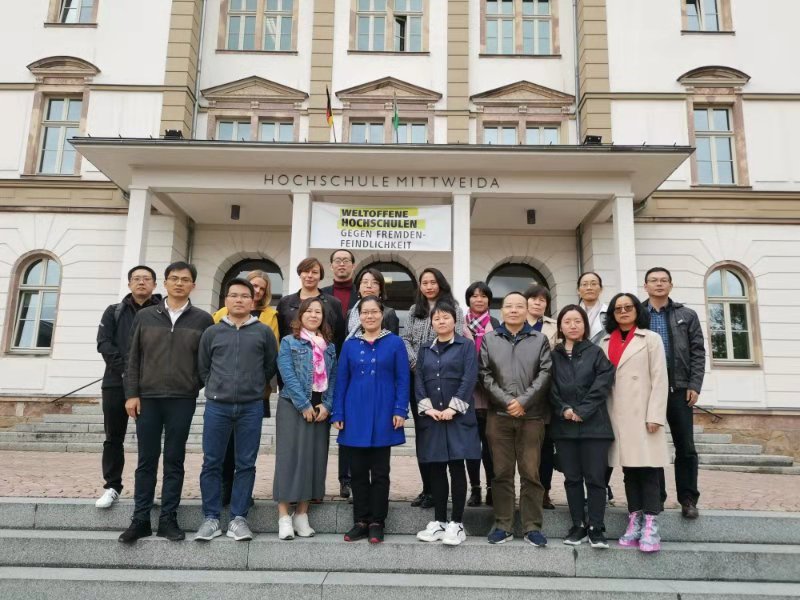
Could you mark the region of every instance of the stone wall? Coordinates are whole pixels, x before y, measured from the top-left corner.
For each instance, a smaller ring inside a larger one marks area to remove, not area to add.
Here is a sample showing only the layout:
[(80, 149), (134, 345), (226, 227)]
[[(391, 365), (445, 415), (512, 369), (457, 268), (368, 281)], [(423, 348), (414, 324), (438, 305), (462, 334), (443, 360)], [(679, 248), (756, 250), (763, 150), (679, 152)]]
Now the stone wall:
[(72, 414), (73, 405), (99, 403), (99, 398), (95, 396), (72, 397), (53, 403), (54, 397), (43, 397), (31, 396), (27, 397), (17, 396), (8, 396), (0, 398), (0, 430), (9, 429), (20, 423), (36, 422), (41, 420), (44, 414)]
[(765, 454), (776, 455), (793, 456), (796, 462), (800, 462), (800, 413), (768, 414), (762, 414), (751, 412), (715, 411), (723, 418), (715, 423), (710, 415), (703, 413), (695, 413), (695, 424), (704, 426), (704, 433), (727, 433), (733, 435), (733, 443), (759, 444), (763, 446)]

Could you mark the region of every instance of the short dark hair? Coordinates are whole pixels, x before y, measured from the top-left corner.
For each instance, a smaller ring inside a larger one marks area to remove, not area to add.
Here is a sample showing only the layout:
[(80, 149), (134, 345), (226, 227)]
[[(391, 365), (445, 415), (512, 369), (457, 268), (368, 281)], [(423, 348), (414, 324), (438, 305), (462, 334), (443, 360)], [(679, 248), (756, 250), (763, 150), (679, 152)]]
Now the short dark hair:
[(327, 322), (327, 317), (324, 304), (320, 297), (311, 297), (301, 301), (298, 309), (296, 318), (292, 320), (291, 325), (292, 333), (296, 339), (300, 339), (302, 328), (303, 328), (301, 319), (303, 315), (310, 307), (314, 302), (319, 303), (322, 313), (322, 322), (318, 331), (326, 342), (331, 342), (333, 338), (330, 326)]
[(524, 293), (515, 290), (509, 292), (503, 296), (502, 303), (503, 304), (508, 297), (516, 295), (521, 296), (527, 303), (527, 298)]
[(361, 271), (358, 275), (355, 281), (355, 285), (356, 293), (360, 295), (359, 289), (363, 278), (365, 274), (370, 274), (375, 278), (379, 285), (379, 297), (382, 301), (386, 301), (388, 298), (385, 288), (385, 279), (382, 273), (377, 268), (370, 267)]
[(457, 320), (457, 316), (455, 307), (451, 304), (445, 301), (441, 301), (436, 303), (430, 312), (431, 321), (435, 313), (440, 312), (444, 312), (452, 316), (454, 320)]
[(469, 307), (470, 299), (475, 293), (477, 291), (479, 291), (488, 298), (490, 304), (493, 299), (493, 294), (491, 290), (487, 284), (483, 281), (476, 281), (471, 284), (467, 289), (465, 294), (465, 298), (467, 307)]
[(237, 285), (245, 287), (250, 291), (251, 296), (255, 295), (254, 287), (250, 281), (246, 279), (240, 278), (234, 278), (227, 283), (225, 289), (225, 295), (228, 295), (232, 286)]
[(548, 305), (550, 304), (551, 300), (551, 296), (550, 292), (547, 287), (539, 284), (534, 284), (527, 289), (524, 294), (526, 300), (531, 298), (544, 297)]
[(129, 270), (127, 276), (128, 281), (130, 282), (132, 278), (134, 272), (138, 270), (145, 270), (149, 272), (154, 282), (157, 278), (155, 271), (151, 267), (144, 265), (137, 265)]
[(589, 319), (585, 310), (577, 304), (569, 304), (562, 308), (557, 317), (557, 331), (565, 340), (566, 338), (561, 328), (562, 320), (568, 312), (575, 311), (579, 313), (584, 323), (584, 331), (582, 340), (586, 340), (589, 339), (590, 330)]
[(635, 326), (639, 329), (648, 329), (650, 324), (650, 317), (649, 313), (644, 307), (642, 303), (633, 293), (623, 292), (615, 295), (608, 304), (608, 309), (606, 315), (605, 330), (610, 333), (619, 328), (616, 318), (615, 312), (616, 304), (620, 298), (625, 297), (629, 298), (633, 303), (636, 314), (636, 319)]
[(581, 282), (584, 277), (588, 275), (592, 275), (596, 277), (597, 278), (600, 285), (600, 288), (603, 288), (603, 284), (601, 276), (598, 273), (590, 271), (589, 271), (581, 273), (578, 279), (577, 283), (577, 287), (580, 288)]
[(350, 255), (351, 261), (352, 261), (354, 265), (356, 261), (354, 254), (349, 250), (340, 248), (333, 251), (330, 255), (330, 257), (329, 262), (332, 264), (336, 253), (342, 251), (346, 252)]
[(369, 295), (361, 299), (358, 305), (358, 310), (359, 316), (363, 309), (363, 307), (366, 302), (373, 302), (377, 304), (379, 309), (381, 313), (385, 313), (385, 307), (382, 299), (377, 296), (373, 295)]
[(314, 266), (318, 266), (320, 271), (320, 278), (324, 280), (324, 268), (321, 262), (317, 258), (313, 257), (309, 257), (302, 260), (297, 266), (296, 272), (299, 275), (304, 272), (310, 272)]
[(672, 283), (672, 276), (669, 270), (663, 267), (653, 267), (648, 269), (644, 277), (644, 282), (647, 283), (647, 280), (650, 274), (657, 272), (662, 272), (666, 273), (670, 283)]
[[(439, 288), (439, 294), (435, 301), (445, 301), (455, 306), (457, 303), (452, 294), (451, 286), (443, 274), (439, 269), (432, 267), (427, 267), (419, 275), (418, 282), (420, 283), (426, 273), (432, 274), (436, 280)], [(421, 288), (418, 284), (416, 292), (413, 316), (420, 319), (430, 318), (429, 303), (426, 297), (422, 293)]]
[(195, 282), (197, 277), (197, 272), (196, 267), (192, 264), (188, 263), (184, 261), (176, 261), (167, 266), (164, 273), (164, 278), (167, 279), (172, 272), (177, 271), (187, 270), (190, 272), (193, 282)]

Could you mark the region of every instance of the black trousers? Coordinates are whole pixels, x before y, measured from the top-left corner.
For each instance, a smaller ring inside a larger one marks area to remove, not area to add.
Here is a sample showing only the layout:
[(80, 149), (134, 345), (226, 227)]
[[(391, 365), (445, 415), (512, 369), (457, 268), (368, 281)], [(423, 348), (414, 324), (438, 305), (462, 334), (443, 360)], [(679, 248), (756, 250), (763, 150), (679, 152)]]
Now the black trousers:
[(102, 469), (105, 482), (104, 489), (114, 488), (119, 494), (123, 490), (122, 477), (125, 462), (124, 443), (129, 417), (125, 409), (126, 400), (123, 388), (119, 387), (102, 388), (102, 407), (104, 419), (104, 427), (105, 437), (102, 454)]
[(545, 491), (549, 493), (552, 483), (552, 478), (554, 467), (554, 462), (555, 448), (554, 443), (550, 435), (550, 430), (549, 425), (545, 425), (545, 434), (541, 449), (539, 471), (540, 481)]
[[(559, 458), (559, 464), (565, 478), (564, 485), (573, 524), (578, 526), (586, 524), (602, 529), (604, 525), (604, 518), (606, 503), (606, 472), (608, 468), (608, 452), (613, 440), (595, 439), (575, 439), (573, 440), (559, 440), (555, 442)], [(585, 503), (588, 499), (588, 520), (586, 514)], [(586, 494), (583, 492), (585, 483)]]
[(663, 469), (651, 467), (623, 467), (624, 481), (628, 508), (629, 512), (643, 511), (647, 514), (655, 515), (660, 513), (662, 509), (662, 503), (660, 497), (660, 489), (659, 472), (663, 473)]
[(142, 398), (141, 403), (141, 412), (136, 421), (138, 444), (138, 464), (135, 477), (134, 507), (134, 518), (141, 520), (149, 520), (154, 498), (158, 469), (158, 464), (161, 453), (161, 437), (164, 433), (161, 519), (175, 518), (180, 501), (184, 478), (184, 462), (186, 445), (196, 405), (196, 399), (181, 398), (183, 399), (166, 398), (154, 399)]
[[(694, 444), (693, 421), (693, 408), (688, 406), (686, 399), (686, 388), (672, 390), (668, 396), (667, 417), (675, 450), (674, 470), (676, 485), (677, 500), (682, 503), (689, 499), (696, 504), (700, 495), (698, 488), (698, 455)], [(662, 504), (667, 497), (663, 468), (660, 475), (661, 496)]]
[(373, 523), (384, 524), (388, 513), (389, 492), (390, 484), (390, 468), (391, 446), (370, 448), (348, 447), (348, 451), (351, 463), (352, 478), (351, 483), (353, 503), (354, 522)]
[[(414, 389), (415, 389), (415, 375), (412, 370), (410, 381), (410, 408), (415, 428), (415, 434), (419, 432), (419, 424), (420, 416), (418, 412)], [(421, 463), (417, 460), (423, 487), (422, 493), (427, 494), (432, 494), (431, 489), (430, 463)], [(415, 435), (415, 443), (417, 446), (417, 456), (420, 454), (418, 445), (419, 443), (419, 436)]]
[(339, 446), (338, 465), (338, 478), (340, 485), (345, 484), (351, 484), (351, 469), (350, 460), (348, 452), (348, 447), (344, 446)]
[(494, 471), (491, 453), (486, 435), (487, 413), (487, 409), (475, 409), (478, 426), (478, 430), (482, 449), (481, 454), (482, 458), (466, 460), (466, 465), (469, 481), (471, 487), (480, 487), (480, 464), (483, 463), (486, 480), (486, 487), (491, 489), (491, 483), (494, 476)]
[[(448, 498), (452, 490), (452, 521), (459, 523), (463, 522), (463, 514), (466, 501), (467, 484), (464, 460), (456, 460), (448, 462), (435, 462), (430, 464), (431, 481), (435, 512), (435, 519), (440, 522), (447, 522), (447, 508)], [(448, 479), (447, 475), (448, 467), (450, 472), (450, 485), (448, 485)]]

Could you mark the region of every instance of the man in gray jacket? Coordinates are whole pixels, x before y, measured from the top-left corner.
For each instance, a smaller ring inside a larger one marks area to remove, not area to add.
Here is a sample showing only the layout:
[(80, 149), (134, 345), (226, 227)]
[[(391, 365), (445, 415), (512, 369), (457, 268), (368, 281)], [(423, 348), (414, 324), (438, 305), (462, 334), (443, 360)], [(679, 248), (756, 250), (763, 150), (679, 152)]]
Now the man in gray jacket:
[(480, 353), (480, 378), (489, 395), (491, 405), (488, 412), (487, 435), (494, 463), (495, 475), (492, 486), (494, 498), (495, 527), (488, 537), (489, 543), (496, 544), (513, 539), (512, 529), (515, 503), (515, 472), (518, 466), (521, 480), (520, 513), (525, 540), (535, 546), (545, 546), (548, 542), (542, 531), (543, 512), (542, 505), (544, 490), (539, 477), (540, 453), (546, 424), (550, 416), (549, 393), (551, 360), (549, 342), (543, 334), (533, 329), (527, 322), (527, 300), (521, 292), (511, 292), (504, 297), (501, 312), (504, 324), (484, 336)]
[(225, 303), (228, 313), (220, 322), (206, 330), (201, 339), (198, 354), (198, 370), (205, 387), (206, 404), (204, 413), (203, 444), (204, 458), (200, 479), (202, 502), (205, 520), (194, 539), (208, 541), (222, 534), (219, 522), (222, 505), (222, 468), (226, 449), (232, 433), (235, 440), (235, 466), (231, 502), (231, 520), (227, 529), (227, 536), (239, 541), (252, 539), (253, 535), (246, 521), (255, 479), (255, 465), (260, 443), (263, 412), (263, 398), (265, 388), (277, 371), (277, 342), (271, 329), (251, 315), (254, 293), (253, 285), (245, 279), (233, 279), (226, 288)]

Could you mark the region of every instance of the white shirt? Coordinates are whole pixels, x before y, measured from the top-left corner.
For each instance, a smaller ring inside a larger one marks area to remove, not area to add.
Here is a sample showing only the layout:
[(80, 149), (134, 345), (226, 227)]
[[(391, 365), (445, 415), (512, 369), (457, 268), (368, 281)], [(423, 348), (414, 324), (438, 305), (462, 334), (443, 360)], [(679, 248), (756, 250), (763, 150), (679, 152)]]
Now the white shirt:
[(173, 327), (181, 314), (187, 309), (189, 305), (188, 299), (185, 304), (179, 308), (175, 310), (170, 308), (169, 301), (165, 302), (166, 309), (171, 320)]

